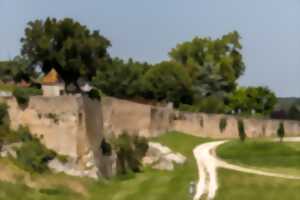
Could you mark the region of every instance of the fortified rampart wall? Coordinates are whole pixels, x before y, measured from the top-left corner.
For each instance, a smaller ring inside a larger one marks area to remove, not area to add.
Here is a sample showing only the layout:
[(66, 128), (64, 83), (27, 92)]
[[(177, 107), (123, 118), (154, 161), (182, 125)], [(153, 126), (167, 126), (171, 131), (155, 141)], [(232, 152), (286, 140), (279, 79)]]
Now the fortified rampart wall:
[[(104, 125), (104, 133), (110, 135), (113, 133), (117, 135), (125, 131), (129, 133), (141, 135), (147, 137), (155, 137), (167, 131), (179, 131), (197, 136), (215, 138), (233, 138), (238, 137), (238, 119), (242, 119), (244, 123), (246, 133), (248, 137), (268, 137), (275, 136), (280, 122), (283, 122), (287, 136), (300, 136), (300, 121), (266, 119), (258, 118), (245, 118), (229, 115), (210, 114), (202, 113), (195, 113), (181, 112), (168, 107), (162, 107), (147, 105), (109, 97), (104, 97), (102, 102)], [(222, 132), (220, 129), (220, 122), (222, 118), (225, 118), (227, 123), (226, 127)]]

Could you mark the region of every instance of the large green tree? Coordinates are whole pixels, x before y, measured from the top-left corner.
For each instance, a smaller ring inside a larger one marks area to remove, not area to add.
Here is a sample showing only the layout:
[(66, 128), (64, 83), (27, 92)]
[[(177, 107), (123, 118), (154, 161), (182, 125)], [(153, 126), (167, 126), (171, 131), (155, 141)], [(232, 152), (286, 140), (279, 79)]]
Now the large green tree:
[(69, 18), (58, 20), (54, 18), (47, 18), (45, 21), (39, 20), (29, 22), (27, 27), (25, 30), (25, 36), (21, 39), (22, 45), (22, 54), (31, 60), (31, 67), (40, 66), (43, 72), (47, 73), (51, 68), (55, 68), (67, 85), (73, 83), (77, 87), (77, 81), (80, 76), (89, 80), (95, 75), (97, 70), (106, 62), (109, 56), (108, 55), (107, 49), (110, 45), (110, 41), (104, 37), (97, 31), (91, 31), (85, 26)]
[(92, 84), (106, 94), (109, 95), (121, 98), (131, 98), (136, 97), (141, 95), (141, 79), (146, 70), (150, 67), (147, 63), (143, 63), (135, 62), (131, 59), (127, 62), (125, 62), (119, 58), (115, 58), (110, 62), (109, 62), (103, 66), (98, 70), (96, 75), (93, 79)]
[(268, 115), (272, 112), (277, 101), (277, 99), (274, 93), (269, 89), (265, 87), (242, 87), (240, 88), (239, 88), (230, 95), (228, 99), (228, 107), (230, 111), (235, 111), (233, 112), (238, 113), (251, 114), (255, 112), (257, 114)]
[(240, 41), (240, 37), (238, 32), (231, 32), (219, 39), (203, 38), (196, 37), (191, 41), (178, 44), (176, 48), (172, 49), (169, 54), (171, 59), (185, 66), (193, 80), (193, 90), (197, 98), (200, 98), (211, 95), (224, 96), (224, 93), (229, 93), (235, 89), (236, 85), (236, 80), (244, 73), (245, 67), (242, 57), (241, 52), (242, 47)]
[(186, 70), (180, 64), (173, 62), (163, 62), (150, 68), (145, 74), (143, 78), (143, 91), (145, 97), (161, 101), (173, 102), (177, 107), (181, 103), (191, 103), (192, 96), (191, 91), (191, 80)]

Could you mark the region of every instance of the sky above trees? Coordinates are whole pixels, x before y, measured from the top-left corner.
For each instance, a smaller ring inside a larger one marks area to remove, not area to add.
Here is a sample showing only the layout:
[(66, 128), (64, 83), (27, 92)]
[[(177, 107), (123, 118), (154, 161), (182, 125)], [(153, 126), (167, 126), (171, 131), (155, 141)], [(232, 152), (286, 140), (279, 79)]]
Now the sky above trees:
[(0, 60), (12, 58), (18, 54), (21, 46), (20, 39), (24, 34), (24, 29), (28, 21), (39, 18), (44, 19), (49, 16), (58, 18), (71, 17), (87, 25), (92, 29), (97, 29), (113, 43), (110, 51), (112, 56), (118, 56), (122, 58), (127, 58), (131, 57), (138, 60), (154, 63), (167, 59), (169, 50), (181, 42), (189, 40), (196, 36), (205, 37), (209, 36), (215, 38), (237, 29), (242, 37), (243, 53), (246, 65), (245, 75), (240, 80), (241, 85), (265, 85), (274, 90), (278, 96), (300, 96), (300, 81), (299, 77), (300, 71), (300, 2), (296, 0), (289, 0), (285, 1), (279, 0), (253, 0), (249, 1), (231, 0), (224, 1), (214, 0), (154, 0), (150, 1), (140, 0), (121, 1), (117, 0), (87, 0), (83, 1), (65, 0), (28, 0), (24, 1), (18, 0), (0, 0), (0, 22), (2, 26), (0, 33)]

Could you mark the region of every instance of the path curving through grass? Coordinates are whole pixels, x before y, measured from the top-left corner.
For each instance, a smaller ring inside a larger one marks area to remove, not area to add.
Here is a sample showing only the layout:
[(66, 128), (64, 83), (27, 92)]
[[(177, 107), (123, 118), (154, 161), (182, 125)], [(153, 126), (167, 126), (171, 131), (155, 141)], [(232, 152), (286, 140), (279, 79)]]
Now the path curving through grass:
[[(193, 150), (193, 152), (197, 162), (199, 179), (196, 190), (196, 193), (193, 200), (198, 200), (206, 195), (208, 199), (213, 199), (215, 196), (218, 188), (217, 173), (217, 168), (221, 168), (252, 174), (264, 176), (280, 178), (296, 180), (300, 180), (300, 176), (296, 176), (283, 174), (264, 171), (241, 166), (229, 163), (221, 159), (216, 156), (216, 149), (221, 145), (228, 142), (227, 140), (219, 141), (205, 143), (198, 146)], [(300, 138), (288, 138), (285, 140), (296, 142), (300, 141)]]

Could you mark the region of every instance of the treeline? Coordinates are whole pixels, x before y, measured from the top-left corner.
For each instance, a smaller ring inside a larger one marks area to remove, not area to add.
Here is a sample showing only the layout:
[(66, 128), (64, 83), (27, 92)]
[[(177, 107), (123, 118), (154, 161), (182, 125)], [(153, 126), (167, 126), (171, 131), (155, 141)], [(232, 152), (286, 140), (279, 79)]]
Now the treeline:
[[(107, 51), (112, 43), (97, 31), (91, 31), (85, 26), (69, 18), (58, 20), (50, 18), (29, 22), (25, 30), (25, 36), (21, 39), (22, 45), (21, 58), (27, 61), (20, 67), (14, 67), (21, 72), (23, 80), (32, 81), (38, 72), (46, 73), (54, 67), (65, 82), (67, 91), (73, 88), (80, 90), (78, 79), (87, 81), (107, 95), (128, 99), (142, 99), (148, 101), (166, 103), (171, 102), (179, 109), (196, 112), (252, 114), (269, 115), (277, 101), (273, 92), (264, 87), (251, 87), (247, 88), (239, 87), (237, 81), (243, 74), (245, 70), (245, 66), (241, 52), (242, 46), (240, 42), (240, 35), (235, 31), (227, 34), (217, 39), (196, 37), (192, 40), (179, 44), (169, 52), (169, 59), (157, 64), (142, 63), (131, 59), (125, 61), (119, 58), (112, 58)], [(15, 77), (15, 73), (8, 73)], [(17, 82), (19, 79), (14, 78)]]

